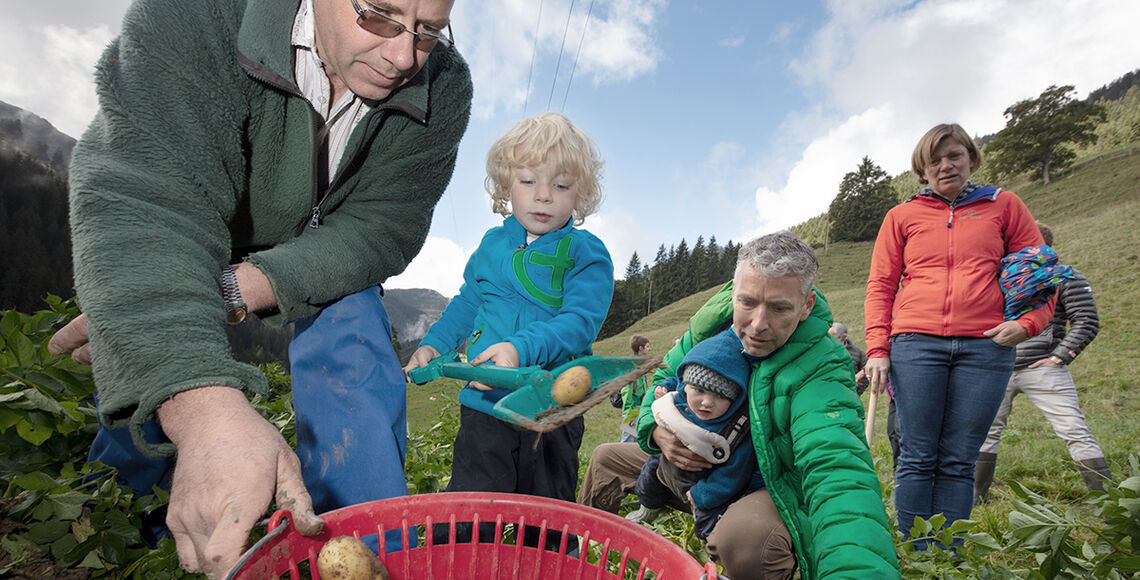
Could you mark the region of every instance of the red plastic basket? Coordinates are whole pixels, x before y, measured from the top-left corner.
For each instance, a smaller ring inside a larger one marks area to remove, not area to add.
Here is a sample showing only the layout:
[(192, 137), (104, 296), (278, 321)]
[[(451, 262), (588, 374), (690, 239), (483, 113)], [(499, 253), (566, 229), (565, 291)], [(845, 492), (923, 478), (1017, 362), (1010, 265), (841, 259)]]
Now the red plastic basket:
[[(313, 580), (321, 580), (314, 561), (326, 541), (341, 535), (362, 536), (400, 529), (402, 549), (378, 555), (393, 580), (464, 580), (469, 579), (614, 580), (655, 578), (659, 580), (699, 580), (718, 578), (713, 563), (703, 566), (668, 539), (615, 515), (589, 507), (543, 497), (497, 493), (456, 492), (398, 497), (345, 507), (323, 514), (324, 529), (316, 536), (303, 536), (293, 528), (289, 512), (277, 511), (270, 520), (267, 537), (252, 548), (226, 577), (245, 580), (277, 578), (286, 573), (294, 580), (300, 577), (299, 563), (309, 560)], [(491, 522), (497, 526), (494, 543), (454, 543), (433, 545), (430, 532), (424, 545), (416, 546), (416, 539), (408, 536), (422, 526), (430, 531), (432, 525), (449, 523), (454, 531), (456, 522)], [(573, 555), (504, 542), (502, 531), (507, 524), (538, 527), (542, 546), (548, 531), (562, 532), (562, 552), (569, 534), (579, 537), (580, 549)]]

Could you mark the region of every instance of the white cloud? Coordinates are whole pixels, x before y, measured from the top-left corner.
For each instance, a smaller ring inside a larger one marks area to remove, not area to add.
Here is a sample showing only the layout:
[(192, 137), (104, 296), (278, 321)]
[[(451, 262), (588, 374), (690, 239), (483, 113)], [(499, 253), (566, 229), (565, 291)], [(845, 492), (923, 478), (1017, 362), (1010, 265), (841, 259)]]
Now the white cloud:
[(401, 274), (387, 280), (383, 285), (388, 288), (432, 288), (450, 299), (457, 294), (463, 282), (463, 273), (467, 260), (475, 249), (465, 250), (451, 240), (437, 237), (428, 237), (421, 251)]
[[(1050, 84), (1075, 84), (1081, 96), (1135, 68), (1140, 59), (1140, 43), (1121, 42), (1140, 18), (1140, 3), (1088, 0), (1083, 2), (1020, 0), (933, 0), (915, 3), (898, 0), (829, 1), (829, 21), (815, 32), (801, 57), (788, 64), (812, 103), (787, 118), (777, 132), (775, 158), (799, 151), (783, 185), (763, 181), (754, 194), (762, 232), (790, 226), (826, 211), (844, 173), (855, 169), (864, 154), (893, 175), (908, 169), (912, 146), (929, 127), (941, 122), (958, 122), (975, 136), (996, 132), (1004, 126), (1003, 110), (1018, 100), (1035, 97)], [(794, 142), (810, 135), (807, 146)], [(790, 137), (781, 145), (780, 136)]]
[(743, 45), (746, 39), (746, 35), (737, 35), (724, 38), (719, 43), (720, 46), (731, 49), (737, 48)]
[(701, 169), (714, 172), (719, 171), (725, 171), (738, 165), (739, 161), (743, 158), (746, 152), (745, 148), (742, 144), (735, 142), (724, 142), (716, 144), (706, 157), (700, 164)]
[(774, 34), (768, 38), (768, 44), (773, 45), (784, 45), (796, 35), (798, 26), (794, 23), (789, 21), (781, 24)]
[(481, 3), (456, 3), (452, 16), (457, 44), (471, 66), (476, 90), (474, 112), (477, 117), (487, 120), (499, 110), (544, 109), (547, 102), (560, 105), (565, 96), (568, 82), (572, 85), (585, 81), (601, 84), (625, 82), (654, 71), (663, 52), (656, 44), (655, 34), (659, 18), (666, 6), (665, 0), (601, 0), (596, 2), (587, 18), (587, 3), (553, 0), (539, 3), (528, 0), (489, 0)]
[(823, 136), (814, 140), (803, 152), (800, 160), (793, 168), (783, 189), (777, 193), (762, 187), (756, 191), (756, 206), (762, 231), (770, 231), (795, 225), (824, 212), (838, 191), (838, 186), (845, 173), (856, 170), (863, 156), (868, 156), (881, 167), (897, 167), (896, 159), (909, 158), (909, 148), (913, 145), (897, 122), (898, 116), (892, 104), (886, 104), (852, 117)]
[(654, 42), (655, 25), (659, 15), (666, 7), (664, 0), (637, 1), (633, 0), (614, 0), (607, 18), (591, 17), (576, 70), (585, 75), (592, 75), (595, 85), (627, 81), (654, 71), (663, 52)]
[[(589, 216), (582, 227), (602, 240), (605, 244), (613, 262), (615, 278), (624, 278), (624, 272), (634, 252), (638, 250), (645, 238), (639, 217), (624, 210), (604, 210), (600, 213)], [(652, 260), (653, 256), (647, 256), (643, 253), (639, 253), (639, 259), (644, 264)]]
[(97, 105), (93, 81), (93, 66), (113, 35), (106, 25), (78, 28), (62, 25), (30, 25), (5, 19), (0, 25), (0, 54), (5, 54), (5, 61), (0, 63), (0, 100), (27, 110), (47, 119), (60, 130), (77, 138), (93, 118)]

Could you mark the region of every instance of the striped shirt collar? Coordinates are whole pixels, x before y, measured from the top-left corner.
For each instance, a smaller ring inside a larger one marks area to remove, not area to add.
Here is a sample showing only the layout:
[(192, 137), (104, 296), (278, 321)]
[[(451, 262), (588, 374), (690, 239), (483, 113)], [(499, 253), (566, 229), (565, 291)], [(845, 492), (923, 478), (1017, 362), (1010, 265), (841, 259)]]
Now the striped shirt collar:
[(335, 104), (330, 104), (331, 86), (317, 52), (315, 37), (315, 20), (312, 0), (302, 0), (294, 21), (291, 37), (291, 41), (295, 54), (294, 74), (296, 82), (302, 94), (320, 115), (326, 124), (329, 163), (328, 172), (330, 179), (335, 173), (353, 130), (357, 124), (373, 107), (370, 103), (348, 90)]

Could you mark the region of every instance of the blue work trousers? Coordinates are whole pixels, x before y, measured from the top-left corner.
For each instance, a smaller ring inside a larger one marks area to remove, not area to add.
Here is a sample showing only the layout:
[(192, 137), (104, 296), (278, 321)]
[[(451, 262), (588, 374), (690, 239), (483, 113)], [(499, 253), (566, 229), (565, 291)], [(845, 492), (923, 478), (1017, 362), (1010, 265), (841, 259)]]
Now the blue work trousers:
[[(290, 348), (292, 392), (297, 428), (297, 444), (305, 485), (312, 496), (315, 512), (321, 513), (347, 505), (408, 494), (403, 472), (406, 446), (406, 385), (402, 369), (391, 342), (391, 331), (380, 288), (375, 286), (330, 304), (316, 315), (296, 322)], [(174, 458), (154, 459), (142, 455), (133, 444), (128, 429), (104, 429), (101, 425), (87, 459), (117, 468), (119, 481), (141, 493), (151, 493), (154, 486), (169, 491)], [(150, 441), (165, 441), (158, 424), (151, 422), (143, 427)], [(148, 530), (151, 542), (157, 529)]]

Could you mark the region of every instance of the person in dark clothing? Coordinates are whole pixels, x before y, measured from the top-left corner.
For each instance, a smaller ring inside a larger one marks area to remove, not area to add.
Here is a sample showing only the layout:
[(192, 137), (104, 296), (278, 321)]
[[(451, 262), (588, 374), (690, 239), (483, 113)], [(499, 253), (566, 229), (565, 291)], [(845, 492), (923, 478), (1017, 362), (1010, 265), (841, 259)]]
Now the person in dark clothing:
[(845, 348), (852, 359), (856, 379), (857, 393), (862, 395), (869, 383), (869, 382), (863, 370), (868, 358), (863, 350), (848, 340), (848, 329), (843, 323), (835, 322), (829, 330), (829, 334), (838, 340)]
[[(1075, 278), (1059, 286), (1056, 310), (1053, 319), (1040, 334), (1017, 346), (1015, 367), (1002, 403), (991, 427), (976, 464), (974, 498), (975, 504), (986, 501), (993, 479), (998, 448), (1003, 430), (1007, 425), (1014, 397), (1023, 392), (1042, 411), (1057, 435), (1063, 439), (1089, 491), (1103, 491), (1103, 481), (1112, 477), (1104, 454), (1087, 425), (1079, 404), (1076, 387), (1068, 367), (1099, 333), (1099, 319), (1092, 290), (1086, 278), (1074, 269)], [(1046, 244), (1052, 246), (1054, 237), (1047, 225), (1037, 222)]]

